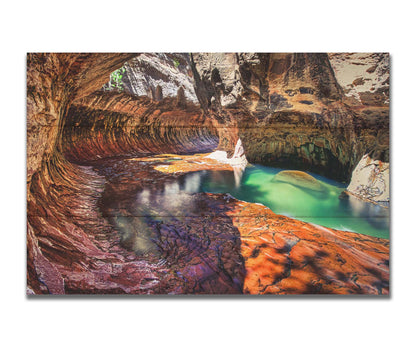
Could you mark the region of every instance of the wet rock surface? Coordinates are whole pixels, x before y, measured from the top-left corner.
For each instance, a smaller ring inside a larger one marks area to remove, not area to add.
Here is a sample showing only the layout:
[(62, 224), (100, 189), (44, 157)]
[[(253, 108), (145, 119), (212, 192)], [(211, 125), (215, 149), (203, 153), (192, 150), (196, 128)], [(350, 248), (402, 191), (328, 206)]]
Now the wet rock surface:
[(387, 294), (389, 290), (389, 241), (362, 235), (330, 229), (302, 222), (283, 216), (275, 215), (266, 207), (253, 204), (240, 203), (241, 212), (237, 210), (234, 212), (242, 214), (235, 219), (235, 224), (241, 233), (242, 247), (242, 253), (246, 261), (245, 266), (247, 270), (245, 285), (245, 293), (258, 294)]
[(301, 171), (290, 170), (282, 171), (275, 175), (273, 181), (286, 183), (303, 188), (310, 190), (319, 192), (323, 192), (325, 189), (320, 183), (320, 182), (310, 175), (306, 173)]
[[(229, 208), (224, 204), (226, 198), (212, 199), (206, 194), (183, 193), (178, 189), (177, 184), (191, 184), (183, 179), (156, 170), (158, 166), (169, 166), (170, 160), (162, 157), (128, 160), (102, 161), (95, 166), (97, 171), (105, 176), (108, 181), (99, 204), (103, 217), (109, 220), (119, 234), (124, 247), (138, 256), (162, 262), (169, 270), (170, 277), (169, 288), (159, 288), (162, 293), (191, 294), (219, 294), (242, 293), (245, 273), (244, 260), (240, 251), (240, 236), (231, 219), (222, 212)], [(194, 166), (199, 166), (195, 161)]]
[[(377, 294), (388, 294), (388, 272), (389, 241), (320, 227), (275, 214), (262, 205), (239, 201), (227, 194), (194, 193), (192, 177), (187, 179), (186, 174), (201, 170), (224, 170), (223, 164), (209, 162), (204, 155), (184, 156), (177, 155), (121, 159), (103, 159), (86, 166), (73, 166), (74, 172), (65, 171), (65, 177), (77, 183), (77, 188), (67, 189), (39, 213), (30, 216), (30, 231), (35, 233), (38, 246), (50, 267), (42, 265), (42, 258), (35, 256), (36, 274), (43, 280), (39, 286), (30, 286), (35, 293), (68, 293), (193, 294), (278, 294), (327, 293), (350, 294), (356, 293)], [(44, 188), (34, 185), (34, 197), (38, 201), (51, 201)], [(174, 173), (163, 168), (170, 166), (183, 168)], [(68, 232), (64, 235), (60, 231), (64, 222)], [(54, 178), (55, 183), (66, 183)]]

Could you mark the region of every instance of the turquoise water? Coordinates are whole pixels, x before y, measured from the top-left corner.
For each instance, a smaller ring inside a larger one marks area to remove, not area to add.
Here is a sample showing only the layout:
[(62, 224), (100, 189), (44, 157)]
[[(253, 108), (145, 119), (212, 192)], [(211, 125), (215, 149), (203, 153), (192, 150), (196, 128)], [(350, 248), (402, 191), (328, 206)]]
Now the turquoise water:
[(389, 209), (373, 204), (367, 203), (355, 198), (339, 199), (339, 195), (347, 186), (318, 175), (306, 172), (312, 176), (320, 183), (322, 190), (316, 191), (288, 183), (272, 180), (281, 169), (257, 165), (246, 168), (244, 172), (237, 173), (221, 171), (205, 171), (199, 178), (199, 191), (217, 193), (229, 193), (236, 198), (244, 201), (260, 203), (268, 207), (276, 213), (292, 217), (304, 221), (342, 230), (350, 231), (383, 238), (389, 238)]

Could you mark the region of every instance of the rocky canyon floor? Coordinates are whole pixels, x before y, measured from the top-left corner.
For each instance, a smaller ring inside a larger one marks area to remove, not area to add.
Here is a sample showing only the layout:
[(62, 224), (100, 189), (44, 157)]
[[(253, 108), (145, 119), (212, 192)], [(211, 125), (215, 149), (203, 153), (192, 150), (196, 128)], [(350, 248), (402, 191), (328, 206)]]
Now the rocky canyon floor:
[(139, 259), (144, 259), (155, 266), (161, 266), (163, 275), (149, 276), (142, 281), (148, 285), (149, 293), (185, 294), (301, 294), (364, 294), (387, 294), (389, 289), (389, 240), (324, 227), (276, 214), (263, 204), (241, 201), (226, 193), (220, 194), (200, 192), (201, 174), (210, 174), (222, 181), (231, 175), (234, 184), (239, 180), (235, 167), (213, 160), (206, 154), (184, 155), (165, 155), (147, 157), (104, 159), (92, 163), (92, 170), (105, 177), (104, 191), (97, 202), (102, 215), (119, 237), (121, 246)]

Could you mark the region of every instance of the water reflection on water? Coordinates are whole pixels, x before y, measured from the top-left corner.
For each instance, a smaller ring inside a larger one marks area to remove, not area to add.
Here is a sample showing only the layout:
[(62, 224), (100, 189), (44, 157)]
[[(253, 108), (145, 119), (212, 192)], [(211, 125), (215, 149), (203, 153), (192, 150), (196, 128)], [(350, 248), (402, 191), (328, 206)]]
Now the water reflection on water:
[(274, 176), (281, 169), (271, 168), (257, 165), (238, 171), (207, 171), (195, 172), (179, 177), (176, 181), (167, 183), (159, 190), (152, 192), (145, 190), (138, 194), (137, 203), (142, 208), (148, 205), (159, 206), (161, 214), (180, 215), (194, 208), (190, 194), (201, 192), (222, 193), (229, 193), (236, 198), (244, 201), (261, 203), (270, 208), (276, 213), (282, 214), (305, 221), (338, 229), (357, 232), (378, 237), (389, 238), (389, 212), (387, 208), (360, 200), (351, 196), (340, 200), (339, 196), (346, 186), (318, 175), (311, 174), (324, 188), (320, 191), (313, 191), (286, 183), (273, 181)]
[[(200, 207), (201, 203), (194, 194), (200, 192), (202, 181), (208, 172), (198, 172), (174, 178), (170, 177), (166, 180), (158, 180), (146, 179), (145, 185), (140, 177), (130, 178), (127, 184), (118, 182), (109, 185), (106, 189), (107, 195), (102, 204), (103, 213), (108, 217), (110, 221), (119, 232), (122, 246), (127, 249), (135, 252), (139, 255), (152, 254), (158, 254), (158, 248), (155, 241), (158, 237), (155, 228), (155, 223), (170, 223), (175, 220), (180, 221), (185, 217), (201, 215), (201, 211), (206, 211), (206, 207)], [(127, 176), (126, 172), (122, 173)]]
[[(257, 165), (242, 170), (226, 171), (203, 171), (190, 173), (176, 177), (171, 177), (167, 180), (149, 181), (142, 185), (133, 186), (137, 181), (131, 180), (130, 194), (125, 194), (120, 198), (111, 199), (107, 204), (107, 211), (111, 212), (111, 221), (120, 233), (123, 246), (140, 254), (157, 253), (157, 248), (154, 241), (156, 237), (155, 231), (151, 226), (153, 221), (160, 223), (167, 222), (173, 219), (179, 220), (191, 216), (200, 216), (210, 208), (201, 205), (195, 194), (200, 192), (221, 193), (229, 193), (236, 198), (244, 201), (261, 203), (270, 208), (276, 213), (283, 214), (308, 222), (343, 230), (347, 230), (384, 238), (389, 238), (389, 210), (375, 204), (367, 203), (355, 198), (340, 199), (339, 196), (346, 186), (317, 175), (311, 174), (323, 187), (322, 191), (316, 192), (290, 184), (273, 180), (274, 176), (281, 170)], [(114, 191), (120, 190), (115, 186)]]
[(145, 216), (179, 216), (186, 215), (190, 213), (197, 213), (192, 194), (200, 191), (202, 180), (207, 174), (206, 172), (197, 172), (181, 177), (174, 181), (164, 182), (153, 186), (147, 187), (137, 193), (134, 203), (134, 210), (136, 215)]
[(290, 184), (274, 180), (275, 175), (283, 170), (257, 165), (246, 168), (241, 178), (238, 179), (238, 184), (232, 172), (208, 172), (202, 181), (200, 191), (220, 193), (228, 193), (241, 200), (261, 203), (270, 208), (276, 213), (285, 215), (305, 221), (338, 229), (352, 231), (378, 237), (389, 238), (389, 209), (350, 196), (343, 199), (339, 198), (340, 194), (345, 190), (346, 186), (340, 183), (312, 173), (308, 173), (315, 178), (323, 188), (319, 191), (315, 191)]

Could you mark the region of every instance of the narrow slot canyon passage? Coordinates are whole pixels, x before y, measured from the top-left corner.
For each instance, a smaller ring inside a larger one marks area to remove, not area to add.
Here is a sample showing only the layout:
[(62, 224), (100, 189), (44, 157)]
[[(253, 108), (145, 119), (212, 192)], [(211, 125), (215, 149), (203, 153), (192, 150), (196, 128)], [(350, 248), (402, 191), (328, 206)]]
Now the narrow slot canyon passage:
[(385, 86), (377, 81), (387, 76), (382, 55), (357, 56), (361, 63), (373, 66), (378, 89), (370, 93), (356, 87), (360, 101), (344, 86), (339, 69), (355, 65), (344, 56), (321, 54), (162, 54), (51, 54), (28, 54), (28, 80), (27, 281), (29, 294), (389, 294), (388, 106)]

